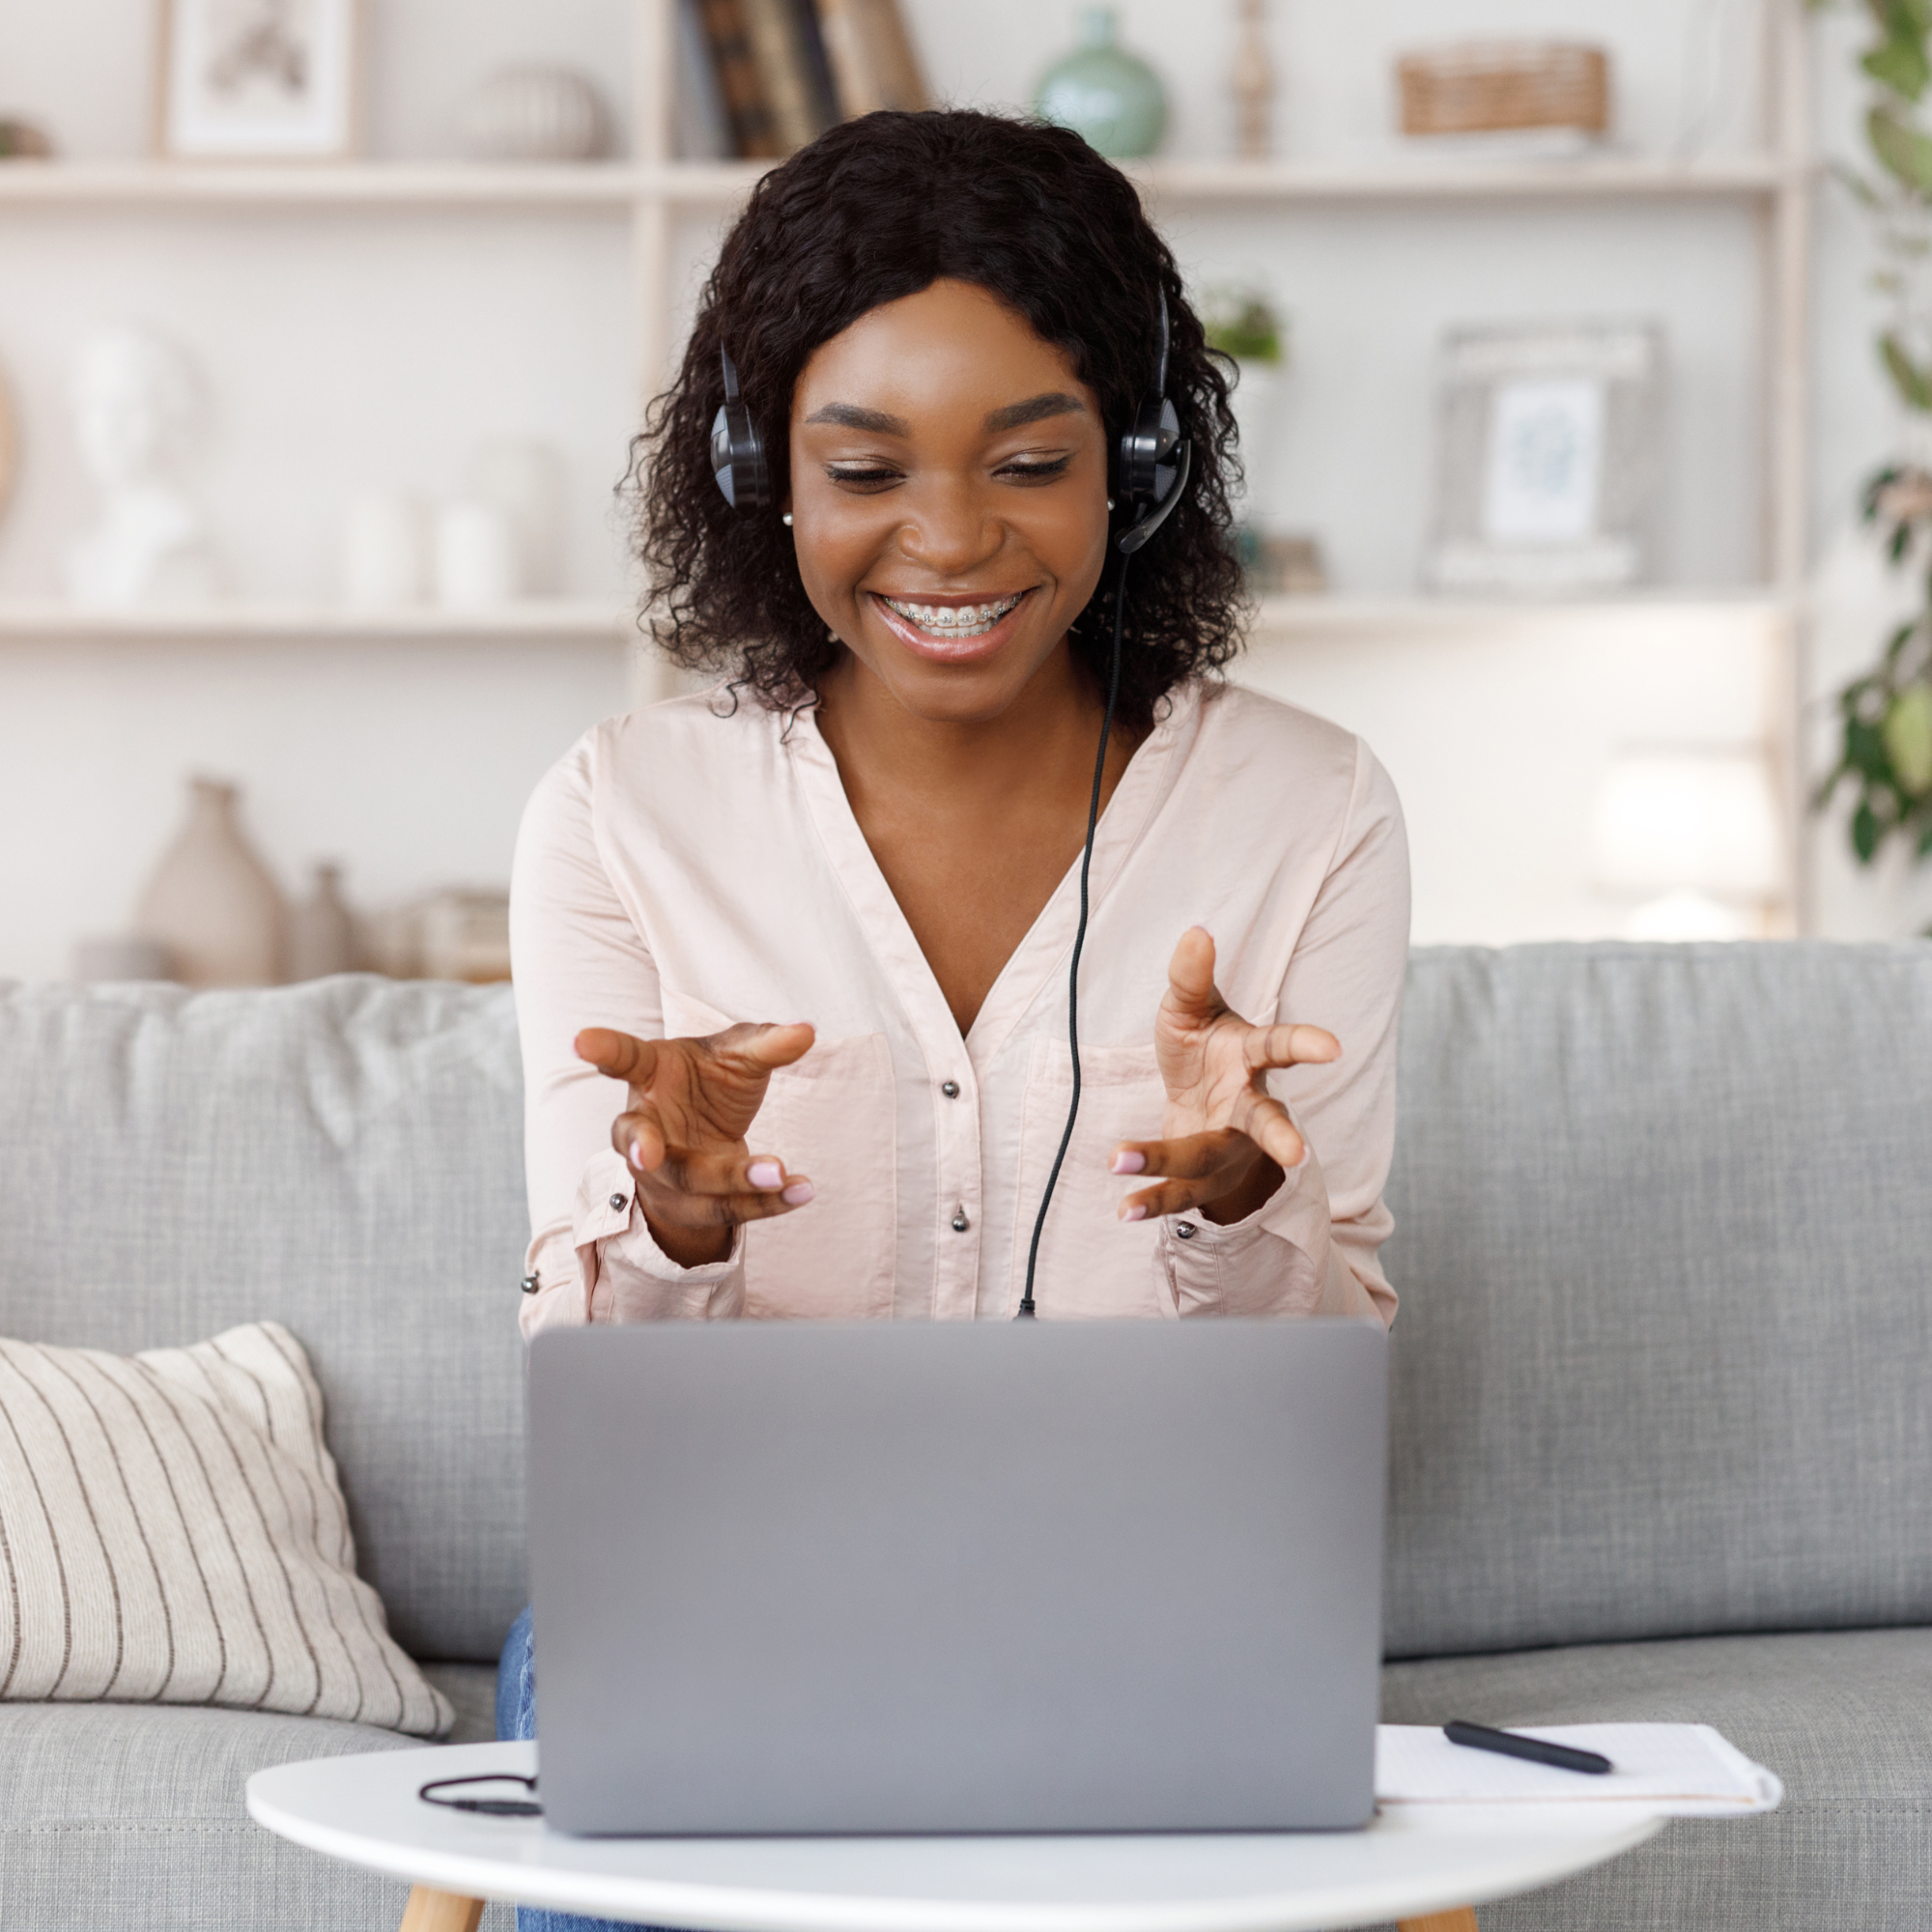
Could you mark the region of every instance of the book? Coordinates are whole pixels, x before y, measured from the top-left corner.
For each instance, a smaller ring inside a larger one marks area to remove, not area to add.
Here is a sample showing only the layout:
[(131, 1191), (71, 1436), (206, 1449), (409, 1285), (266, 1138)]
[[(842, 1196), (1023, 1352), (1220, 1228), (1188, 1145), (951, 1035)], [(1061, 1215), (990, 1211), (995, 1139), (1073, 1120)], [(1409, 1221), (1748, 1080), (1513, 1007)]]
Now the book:
[(699, 20), (737, 155), (749, 158), (777, 158), (783, 153), (758, 61), (753, 49), (742, 0), (697, 0)]
[(930, 106), (930, 96), (896, 0), (816, 0), (818, 18), (842, 114), (847, 119), (882, 109), (919, 110)]
[(788, 154), (813, 139), (830, 122), (822, 116), (801, 34), (801, 23), (794, 0), (739, 0), (750, 44), (781, 154)]
[(831, 127), (842, 119), (836, 80), (823, 36), (815, 0), (790, 0), (797, 25), (798, 39), (820, 129)]
[(737, 154), (735, 134), (701, 22), (698, 0), (678, 0), (674, 112), (674, 154), (684, 160), (718, 160)]

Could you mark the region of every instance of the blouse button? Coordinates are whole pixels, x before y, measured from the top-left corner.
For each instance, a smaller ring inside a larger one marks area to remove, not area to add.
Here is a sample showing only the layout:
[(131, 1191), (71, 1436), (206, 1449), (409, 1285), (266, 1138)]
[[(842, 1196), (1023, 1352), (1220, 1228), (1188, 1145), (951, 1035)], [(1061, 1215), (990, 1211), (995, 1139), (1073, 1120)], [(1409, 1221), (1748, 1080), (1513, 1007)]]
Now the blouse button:
[(521, 1284), (522, 1292), (526, 1294), (533, 1294), (538, 1292), (540, 1285), (539, 1277), (534, 1272), (521, 1278)]
[(950, 1079), (941, 1084), (941, 1092), (947, 1098), (958, 1098), (961, 1090), (958, 1082)]
[(615, 1193), (610, 1197), (609, 1207), (614, 1211), (624, 1210), (629, 1205), (627, 1196), (622, 1193)]
[(1183, 1239), (1193, 1239), (1198, 1232), (1197, 1225), (1187, 1221), (1179, 1221), (1175, 1227), (1175, 1232), (1178, 1237)]
[(951, 1226), (954, 1232), (962, 1234), (968, 1231), (970, 1224), (962, 1206), (956, 1209), (951, 1221)]

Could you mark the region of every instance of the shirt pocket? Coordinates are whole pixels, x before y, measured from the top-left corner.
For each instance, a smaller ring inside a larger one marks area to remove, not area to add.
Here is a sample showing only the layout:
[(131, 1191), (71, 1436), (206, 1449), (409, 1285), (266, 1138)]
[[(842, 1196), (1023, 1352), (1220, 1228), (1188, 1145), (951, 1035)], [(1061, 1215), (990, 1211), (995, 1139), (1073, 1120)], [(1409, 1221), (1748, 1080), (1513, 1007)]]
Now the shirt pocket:
[[(1036, 1310), (1043, 1320), (1171, 1316), (1177, 1313), (1155, 1262), (1161, 1223), (1156, 1218), (1130, 1223), (1118, 1219), (1120, 1202), (1146, 1179), (1113, 1176), (1107, 1167), (1118, 1142), (1160, 1137), (1166, 1095), (1152, 1045), (1115, 1047), (1082, 1045), (1082, 1104), (1042, 1233), (1035, 1282)], [(1063, 1040), (1037, 1037), (1032, 1043), (1021, 1126), (1018, 1201), (1009, 1313), (1019, 1305), (1035, 1221), (1062, 1134), (1072, 1091), (1070, 1052)]]
[[(893, 1315), (896, 1267), (896, 1094), (889, 1043), (882, 1033), (817, 1041), (802, 1061), (774, 1073), (748, 1140), (753, 1151), (775, 1155), (814, 1183), (813, 1202), (781, 1216), (751, 1222), (744, 1230), (745, 1317), (754, 1319), (874, 1319)], [(704, 1003), (665, 990), (666, 1035), (704, 1037), (735, 1024), (728, 1016)]]

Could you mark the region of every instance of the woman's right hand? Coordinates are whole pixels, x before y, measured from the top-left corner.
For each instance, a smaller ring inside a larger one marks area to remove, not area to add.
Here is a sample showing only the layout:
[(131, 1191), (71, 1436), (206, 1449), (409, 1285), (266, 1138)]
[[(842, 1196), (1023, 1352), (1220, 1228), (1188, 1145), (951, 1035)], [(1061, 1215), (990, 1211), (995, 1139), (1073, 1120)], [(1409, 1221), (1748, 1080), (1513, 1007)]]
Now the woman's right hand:
[(691, 1267), (723, 1260), (729, 1252), (737, 1224), (790, 1212), (812, 1200), (810, 1180), (787, 1174), (776, 1155), (752, 1155), (745, 1138), (762, 1103), (772, 1071), (802, 1059), (815, 1039), (811, 1026), (738, 1024), (708, 1037), (646, 1039), (597, 1027), (577, 1035), (576, 1053), (600, 1072), (629, 1085), (628, 1104), (612, 1124), (612, 1143), (635, 1177), (637, 1199), (658, 1247), (677, 1265)]

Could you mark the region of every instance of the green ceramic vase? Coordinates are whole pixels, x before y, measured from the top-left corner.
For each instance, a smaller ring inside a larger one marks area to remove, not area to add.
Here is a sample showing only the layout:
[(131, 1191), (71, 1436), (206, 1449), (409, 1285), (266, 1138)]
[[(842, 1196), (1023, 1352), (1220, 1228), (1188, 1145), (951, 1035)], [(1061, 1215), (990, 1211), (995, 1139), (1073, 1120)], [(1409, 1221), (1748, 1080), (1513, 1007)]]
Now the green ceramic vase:
[(1168, 107), (1160, 81), (1149, 65), (1117, 44), (1117, 18), (1112, 7), (1091, 7), (1080, 10), (1080, 47), (1049, 69), (1041, 78), (1035, 104), (1038, 117), (1077, 131), (1100, 154), (1117, 160), (1151, 155), (1165, 132)]

